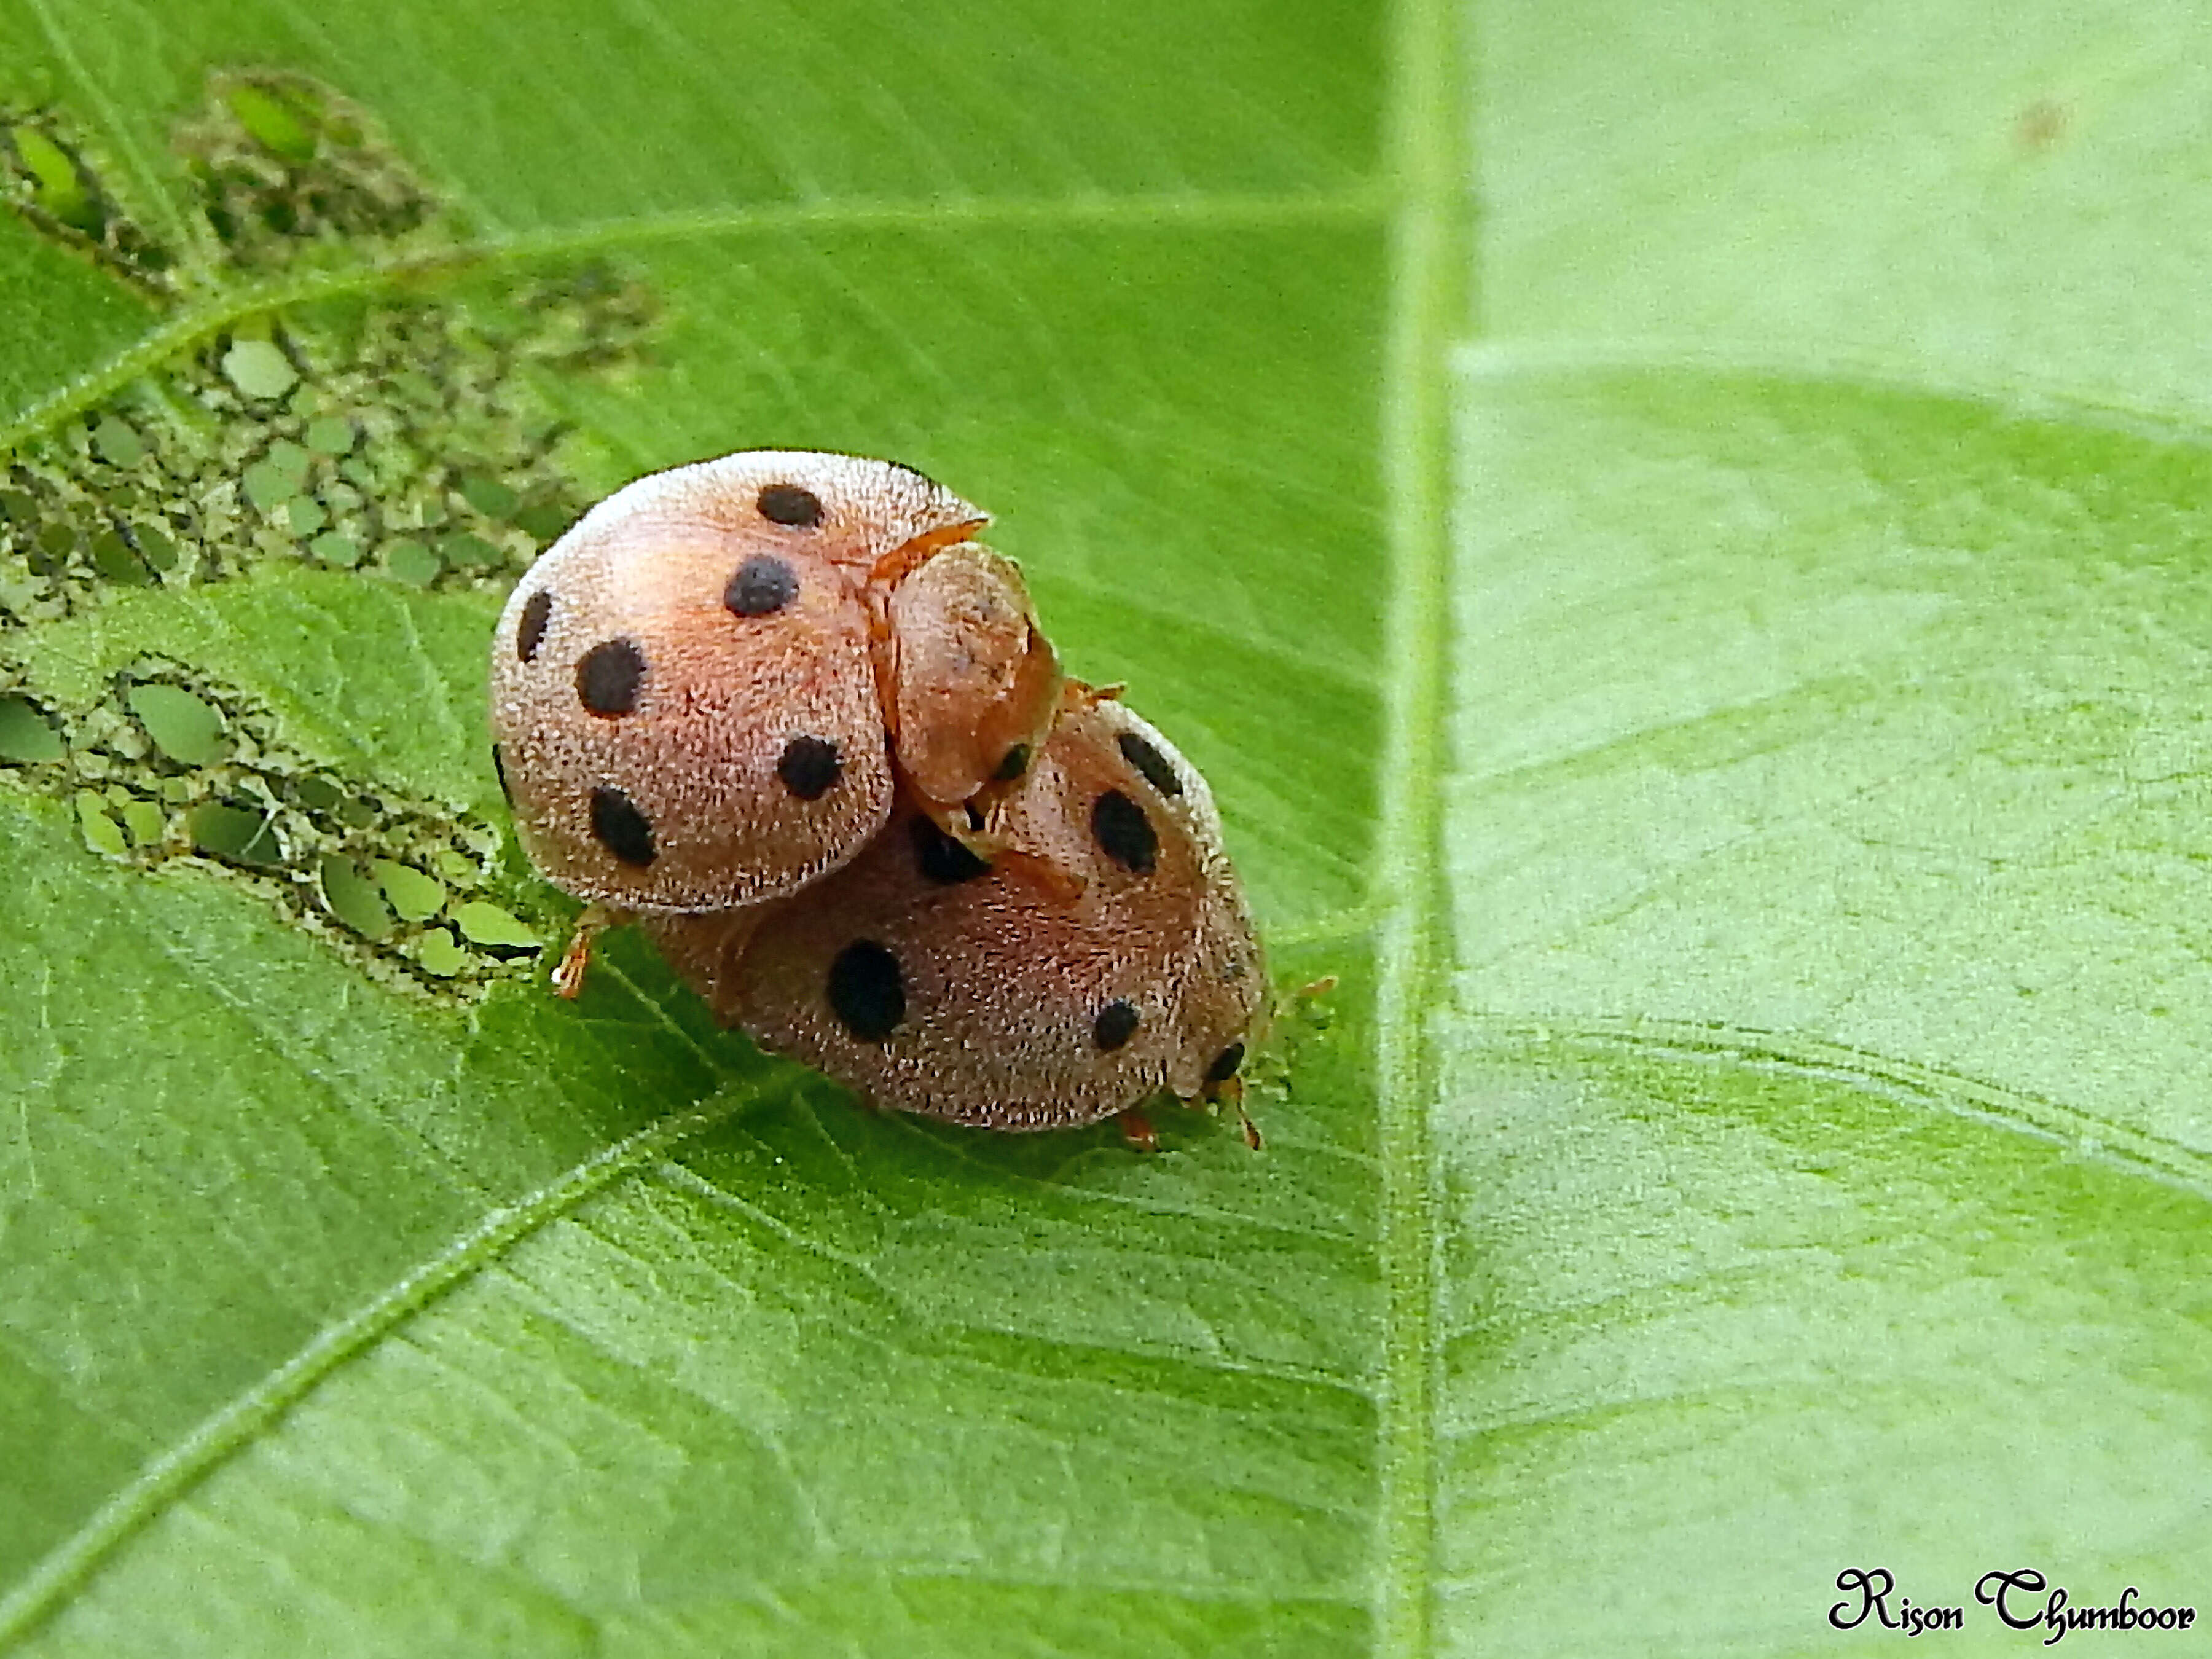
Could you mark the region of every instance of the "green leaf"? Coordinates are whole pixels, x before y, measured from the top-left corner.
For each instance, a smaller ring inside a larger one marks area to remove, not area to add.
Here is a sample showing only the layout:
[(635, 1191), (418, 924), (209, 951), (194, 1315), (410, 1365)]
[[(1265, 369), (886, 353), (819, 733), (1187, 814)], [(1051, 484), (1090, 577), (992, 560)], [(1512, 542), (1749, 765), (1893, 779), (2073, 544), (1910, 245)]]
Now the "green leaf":
[[(410, 1), (299, 18), (246, 1), (84, 17), (0, 2), (0, 100), (22, 214), (0, 236), (0, 1652), (1782, 1653), (1850, 1645), (1826, 1618), (1844, 1569), (1886, 1567), (1914, 1606), (1963, 1607), (1948, 1650), (2014, 1650), (1973, 1586), (1989, 1569), (2037, 1565), (2083, 1603), (2187, 1603), (2212, 1567), (2212, 1306), (2196, 1269), (2212, 1183), (2203, 654), (2211, 643), (2200, 65), (2183, 9), (1862, 9), (1171, 5), (574, 7), (557, 15)], [(578, 1003), (551, 998), (532, 952), (570, 914), (512, 848), (482, 725), (485, 646), (505, 582), (594, 495), (653, 466), (769, 443), (897, 456), (988, 505), (1074, 672), (1119, 681), (1212, 779), (1283, 987), (1340, 980), (1281, 1024), (1257, 1157), (1217, 1122), (1170, 1120), (1152, 1158), (1096, 1132), (993, 1137), (879, 1116), (720, 1030), (633, 934), (615, 933)]]

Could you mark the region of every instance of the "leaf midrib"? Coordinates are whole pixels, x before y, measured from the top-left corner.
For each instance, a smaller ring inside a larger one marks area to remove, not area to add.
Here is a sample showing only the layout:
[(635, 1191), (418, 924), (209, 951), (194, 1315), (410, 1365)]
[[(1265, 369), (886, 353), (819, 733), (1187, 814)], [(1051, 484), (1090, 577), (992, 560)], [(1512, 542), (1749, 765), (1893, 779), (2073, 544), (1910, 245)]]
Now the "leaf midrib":
[(1453, 9), (1443, 0), (1398, 0), (1391, 16), (1388, 159), (1400, 187), (1391, 228), (1389, 351), (1381, 436), (1390, 533), (1392, 599), (1384, 646), (1390, 665), (1374, 890), (1378, 951), (1376, 1088), (1382, 1173), (1380, 1244), (1385, 1293), (1376, 1632), (1378, 1653), (1413, 1656), (1433, 1652), (1435, 1297), (1437, 1234), (1429, 1115), (1438, 1079), (1428, 1015), (1447, 988), (1449, 904), (1442, 848), (1442, 772), (1447, 724), (1450, 349), (1468, 328), (1474, 253), (1468, 192), (1465, 60)]

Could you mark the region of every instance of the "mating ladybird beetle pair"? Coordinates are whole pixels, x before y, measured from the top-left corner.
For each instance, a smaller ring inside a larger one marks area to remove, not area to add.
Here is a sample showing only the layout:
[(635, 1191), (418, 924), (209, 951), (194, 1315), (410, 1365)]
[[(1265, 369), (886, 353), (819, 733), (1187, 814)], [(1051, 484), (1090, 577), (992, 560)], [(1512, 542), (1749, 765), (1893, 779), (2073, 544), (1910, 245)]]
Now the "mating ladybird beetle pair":
[(592, 509), (538, 560), (514, 590), (494, 637), (491, 682), (495, 755), (525, 848), (548, 878), (593, 904), (556, 983), (573, 994), (593, 925), (634, 915), (723, 1021), (826, 1072), (878, 1105), (987, 1127), (1029, 1129), (1085, 1124), (1121, 1112), (1142, 1141), (1141, 1102), (1164, 1091), (1188, 1101), (1233, 1095), (1266, 982), (1254, 931), (1204, 779), (1116, 695), (1064, 678), (1014, 564), (973, 540), (988, 515), (907, 467), (842, 455), (767, 451), (740, 453), (639, 479)]

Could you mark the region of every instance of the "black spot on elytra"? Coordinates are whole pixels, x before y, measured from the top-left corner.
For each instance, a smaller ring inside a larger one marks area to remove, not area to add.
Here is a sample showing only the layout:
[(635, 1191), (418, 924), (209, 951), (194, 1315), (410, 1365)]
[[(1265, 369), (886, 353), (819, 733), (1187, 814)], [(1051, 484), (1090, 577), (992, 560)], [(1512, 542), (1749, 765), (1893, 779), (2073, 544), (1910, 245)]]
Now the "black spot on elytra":
[(495, 744), (491, 748), (491, 755), (498, 783), (503, 798), (511, 808), (514, 804), (512, 790), (504, 765), (502, 750), (499, 744)]
[(576, 667), (577, 694), (586, 708), (594, 714), (610, 718), (628, 714), (634, 710), (639, 689), (647, 672), (646, 659), (638, 647), (628, 639), (619, 638), (601, 642), (586, 652)]
[(757, 507), (761, 515), (773, 522), (795, 527), (811, 527), (820, 525), (824, 511), (820, 499), (811, 492), (798, 485), (784, 483), (765, 486), (757, 497)]
[(988, 872), (990, 865), (926, 817), (918, 815), (910, 821), (910, 834), (918, 868), (923, 878), (935, 884), (950, 885), (970, 880)]
[(1124, 732), (1118, 735), (1118, 744), (1126, 759), (1164, 796), (1175, 797), (1183, 793), (1183, 784), (1172, 766), (1157, 747), (1136, 732)]
[(819, 798), (837, 782), (842, 773), (842, 758), (836, 742), (809, 736), (797, 736), (787, 741), (776, 766), (777, 775), (793, 797), (810, 802)]
[(590, 805), (591, 832), (614, 857), (622, 862), (640, 868), (651, 865), (656, 855), (653, 830), (645, 815), (623, 791), (606, 785), (592, 789)]
[(1031, 753), (1030, 745), (1022, 742), (1009, 748), (992, 775), (995, 782), (1012, 782), (1022, 777), (1029, 767)]
[(1139, 1022), (1139, 1010), (1127, 1000), (1115, 1000), (1102, 1009), (1093, 1022), (1093, 1041), (1101, 1052), (1111, 1052), (1122, 1047), (1134, 1033)]
[(771, 614), (785, 607), (797, 596), (799, 586), (799, 578), (788, 562), (771, 555), (756, 555), (745, 560), (726, 583), (723, 603), (732, 614), (743, 617), (754, 617)]
[(1245, 1056), (1245, 1044), (1240, 1041), (1227, 1047), (1216, 1057), (1206, 1073), (1205, 1081), (1211, 1085), (1224, 1082), (1237, 1073)]
[(883, 1042), (904, 1018), (907, 1002), (898, 961), (890, 950), (876, 941), (863, 939), (848, 944), (833, 960), (827, 977), (826, 994), (833, 1013), (851, 1036), (861, 1042)]
[(1154, 868), (1158, 844), (1157, 834), (1141, 807), (1121, 792), (1110, 790), (1098, 797), (1091, 814), (1092, 836), (1102, 850), (1123, 866), (1138, 874), (1149, 875)]
[(553, 600), (550, 590), (539, 589), (525, 600), (519, 621), (516, 636), (516, 646), (519, 659), (525, 663), (532, 661), (541, 644), (549, 623)]

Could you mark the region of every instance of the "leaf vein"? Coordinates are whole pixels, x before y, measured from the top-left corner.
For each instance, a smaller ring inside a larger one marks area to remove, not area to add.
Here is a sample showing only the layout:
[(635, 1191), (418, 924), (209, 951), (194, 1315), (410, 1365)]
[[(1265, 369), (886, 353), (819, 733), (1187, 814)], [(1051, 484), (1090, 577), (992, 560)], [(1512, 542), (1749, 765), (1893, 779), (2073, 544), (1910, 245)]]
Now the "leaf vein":
[(1380, 218), (1386, 198), (1372, 186), (1277, 194), (1177, 193), (959, 199), (911, 203), (853, 198), (685, 211), (591, 222), (556, 229), (492, 235), (453, 244), (385, 253), (355, 264), (234, 287), (174, 315), (125, 349), (42, 398), (0, 428), (0, 455), (40, 436), (179, 354), (246, 319), (300, 304), (370, 294), (424, 277), (677, 241), (815, 231), (825, 233), (1000, 226), (1159, 228), (1175, 224), (1248, 228), (1360, 222)]
[(126, 1543), (230, 1459), (248, 1448), (330, 1375), (527, 1237), (674, 1145), (720, 1125), (751, 1097), (735, 1091), (719, 1102), (660, 1121), (604, 1149), (528, 1195), (489, 1212), (438, 1252), (366, 1304), (325, 1328), (282, 1365), (215, 1413), (145, 1467), (69, 1538), (46, 1554), (0, 1604), (0, 1648), (18, 1644), (53, 1614)]

